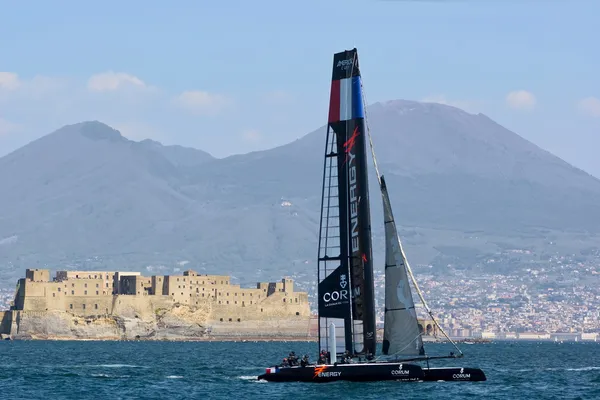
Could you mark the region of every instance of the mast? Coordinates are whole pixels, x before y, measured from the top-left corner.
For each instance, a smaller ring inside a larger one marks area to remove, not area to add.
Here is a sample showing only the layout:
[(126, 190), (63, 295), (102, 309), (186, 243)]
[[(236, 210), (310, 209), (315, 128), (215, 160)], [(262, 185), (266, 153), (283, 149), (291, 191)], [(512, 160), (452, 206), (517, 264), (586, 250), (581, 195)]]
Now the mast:
[[(375, 354), (376, 348), (374, 288), (373, 275), (371, 231), (367, 168), (366, 135), (361, 79), (356, 48), (334, 55), (323, 181), (318, 263), (319, 295), (319, 335), (320, 349), (328, 349), (329, 340), (334, 340), (352, 354)], [(336, 331), (335, 338), (330, 338), (328, 331), (331, 322), (335, 323)], [(336, 353), (341, 353), (340, 349), (336, 347)]]

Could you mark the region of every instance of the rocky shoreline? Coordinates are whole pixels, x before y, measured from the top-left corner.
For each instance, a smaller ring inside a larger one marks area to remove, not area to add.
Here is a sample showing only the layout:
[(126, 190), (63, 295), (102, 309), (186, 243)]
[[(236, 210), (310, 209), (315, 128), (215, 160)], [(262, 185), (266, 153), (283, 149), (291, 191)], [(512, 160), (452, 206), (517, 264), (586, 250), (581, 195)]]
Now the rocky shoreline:
[(13, 338), (6, 340), (27, 341), (84, 341), (97, 342), (95, 341), (110, 342), (138, 342), (142, 341), (147, 342), (316, 342), (318, 338), (312, 337), (302, 337), (254, 336), (241, 337), (223, 336), (211, 336), (191, 338), (146, 338), (128, 339), (106, 338), (88, 338), (66, 337), (36, 337), (28, 335), (20, 335)]

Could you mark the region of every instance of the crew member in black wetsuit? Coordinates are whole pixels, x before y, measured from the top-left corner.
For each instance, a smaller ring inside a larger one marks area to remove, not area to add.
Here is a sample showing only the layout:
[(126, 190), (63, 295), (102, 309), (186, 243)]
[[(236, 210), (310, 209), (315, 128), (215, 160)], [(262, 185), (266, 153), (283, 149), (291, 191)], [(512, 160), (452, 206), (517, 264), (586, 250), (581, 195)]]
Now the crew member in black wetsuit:
[(288, 361), (290, 366), (297, 366), (298, 364), (298, 360), (297, 356), (296, 356), (294, 351), (291, 351), (288, 357)]
[(351, 363), (351, 356), (349, 351), (347, 350), (346, 350), (343, 355), (341, 361), (342, 364), (347, 364)]
[(318, 360), (318, 364), (327, 364), (327, 353), (325, 350), (321, 350)]
[(300, 363), (301, 367), (305, 367), (307, 366), (309, 362), (309, 358), (308, 354), (305, 354), (302, 358)]

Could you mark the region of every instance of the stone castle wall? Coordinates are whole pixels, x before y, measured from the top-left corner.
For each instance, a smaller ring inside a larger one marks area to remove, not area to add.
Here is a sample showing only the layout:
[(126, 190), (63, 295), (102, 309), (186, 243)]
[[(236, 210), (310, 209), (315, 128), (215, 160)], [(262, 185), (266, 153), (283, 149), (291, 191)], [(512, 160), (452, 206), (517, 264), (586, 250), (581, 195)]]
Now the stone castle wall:
[(212, 275), (193, 275), (154, 277), (143, 277), (139, 275), (126, 275), (113, 285), (105, 275), (77, 271), (82, 278), (74, 277), (48, 282), (46, 273), (37, 270), (35, 274), (28, 272), (28, 278), (20, 279), (15, 299), (15, 311), (10, 319), (17, 322), (12, 333), (17, 338), (67, 339), (71, 338), (100, 339), (191, 339), (209, 336), (235, 336), (270, 337), (285, 336), (306, 337), (308, 333), (310, 314), (307, 293), (293, 291), (293, 282), (288, 279), (269, 284), (259, 283), (256, 288), (246, 289), (229, 283), (229, 277)]

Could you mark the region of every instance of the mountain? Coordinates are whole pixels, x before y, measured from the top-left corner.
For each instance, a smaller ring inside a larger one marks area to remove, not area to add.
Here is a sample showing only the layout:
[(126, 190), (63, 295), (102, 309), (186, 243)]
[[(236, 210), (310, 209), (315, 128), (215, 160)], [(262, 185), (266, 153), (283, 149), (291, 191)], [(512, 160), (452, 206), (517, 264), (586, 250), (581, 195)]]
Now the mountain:
[[(150, 139), (135, 143), (101, 122), (85, 122), (66, 126), (23, 147), (0, 159), (0, 277), (14, 279), (27, 267), (84, 268), (168, 271), (188, 263), (201, 271), (230, 273), (245, 282), (261, 278), (276, 279), (284, 273), (293, 273), (302, 279), (314, 276), (324, 145), (324, 127), (291, 143), (273, 149), (217, 159), (203, 151), (177, 146), (165, 146)], [(480, 263), (484, 258), (511, 248), (533, 248), (540, 253), (562, 251), (578, 251), (592, 245), (600, 229), (600, 181), (509, 131), (482, 114), (474, 115), (446, 105), (398, 100), (369, 106), (368, 116), (379, 165), (388, 183), (396, 217), (400, 223), (409, 258), (415, 263), (432, 263), (438, 265)], [(381, 204), (371, 170), (372, 210), (376, 256), (382, 251)]]

